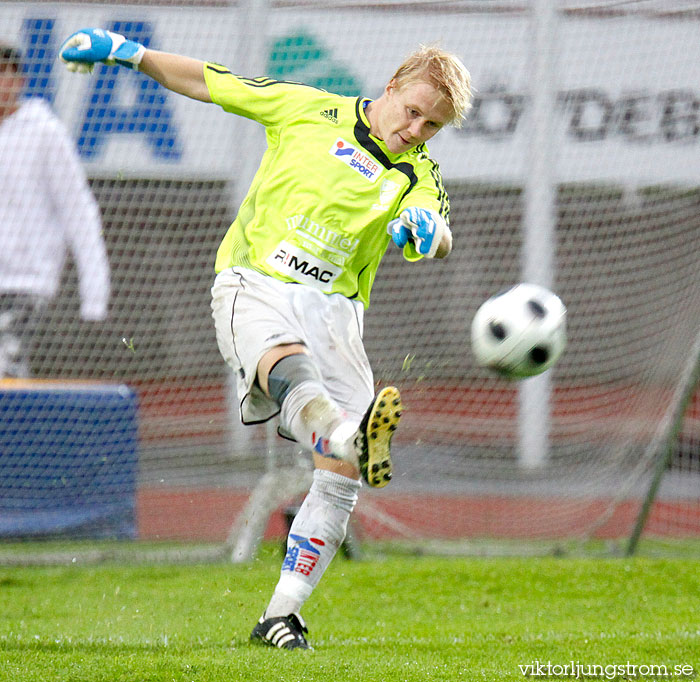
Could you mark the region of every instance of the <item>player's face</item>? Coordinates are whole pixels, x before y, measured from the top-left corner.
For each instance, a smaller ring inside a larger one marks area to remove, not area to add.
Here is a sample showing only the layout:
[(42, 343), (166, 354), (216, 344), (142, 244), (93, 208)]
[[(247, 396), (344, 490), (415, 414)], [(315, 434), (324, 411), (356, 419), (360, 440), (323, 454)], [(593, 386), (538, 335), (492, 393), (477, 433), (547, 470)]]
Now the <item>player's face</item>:
[(17, 107), (17, 103), (23, 86), (23, 79), (21, 75), (16, 72), (12, 66), (0, 62), (0, 120), (14, 112)]
[(418, 81), (406, 85), (398, 90), (392, 80), (385, 90), (385, 105), (377, 115), (377, 137), (383, 140), (391, 153), (402, 153), (432, 138), (442, 127), (450, 122), (452, 110), (449, 104), (437, 89), (430, 83)]

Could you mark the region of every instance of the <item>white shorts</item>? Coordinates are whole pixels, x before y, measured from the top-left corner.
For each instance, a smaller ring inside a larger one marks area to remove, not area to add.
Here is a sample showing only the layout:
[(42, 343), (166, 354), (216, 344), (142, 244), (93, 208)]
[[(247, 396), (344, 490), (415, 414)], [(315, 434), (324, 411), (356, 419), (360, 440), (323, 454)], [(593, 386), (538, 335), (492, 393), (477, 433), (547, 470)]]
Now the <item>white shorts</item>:
[(324, 385), (332, 399), (352, 417), (361, 418), (372, 400), (374, 393), (373, 375), (362, 342), (364, 308), (360, 302), (351, 300), (339, 294), (326, 294), (305, 285), (283, 282), (249, 269), (234, 267), (217, 274), (212, 290), (212, 308), (218, 346), (223, 357), (236, 374), (241, 417), (244, 424), (257, 423), (268, 420), (279, 412), (279, 405), (262, 392), (255, 380), (259, 361), (267, 351), (281, 344), (301, 343), (306, 346), (321, 372)]

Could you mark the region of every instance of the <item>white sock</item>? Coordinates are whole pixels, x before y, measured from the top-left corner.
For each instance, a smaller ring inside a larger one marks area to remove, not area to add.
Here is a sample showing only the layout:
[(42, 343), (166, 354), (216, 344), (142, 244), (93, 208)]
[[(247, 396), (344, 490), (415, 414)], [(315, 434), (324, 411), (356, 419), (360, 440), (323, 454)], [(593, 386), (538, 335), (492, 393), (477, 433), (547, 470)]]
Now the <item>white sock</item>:
[(357, 431), (361, 420), (352, 420), (346, 419), (337, 426), (332, 432), (329, 437), (329, 448), (332, 453), (340, 459), (348, 462), (359, 469), (359, 465), (358, 454), (354, 444)]
[(284, 400), (280, 414), (280, 423), (283, 429), (291, 433), (302, 446), (327, 457), (332, 453), (329, 443), (329, 438), (336, 428), (345, 418), (345, 412), (334, 402), (321, 384), (314, 381), (305, 381), (291, 390)]
[(310, 490), (292, 524), (287, 543), (287, 553), (282, 566), (280, 578), (265, 614), (267, 618), (285, 616), (298, 611), (311, 594), (345, 538), (348, 520), (356, 504), (360, 482), (329, 471), (317, 469), (314, 473), (314, 480)]

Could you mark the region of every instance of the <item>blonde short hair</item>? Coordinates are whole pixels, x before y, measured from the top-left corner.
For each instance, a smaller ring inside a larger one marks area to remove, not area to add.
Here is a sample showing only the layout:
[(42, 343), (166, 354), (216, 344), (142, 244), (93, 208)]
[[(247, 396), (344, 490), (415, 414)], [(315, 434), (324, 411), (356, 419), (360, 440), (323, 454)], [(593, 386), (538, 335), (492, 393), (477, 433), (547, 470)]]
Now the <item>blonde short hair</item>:
[(392, 79), (397, 90), (415, 82), (428, 82), (435, 86), (451, 106), (453, 114), (449, 124), (460, 127), (466, 113), (471, 106), (471, 100), (472, 94), (470, 73), (458, 57), (434, 45), (421, 45), (419, 49), (408, 56), (396, 71)]

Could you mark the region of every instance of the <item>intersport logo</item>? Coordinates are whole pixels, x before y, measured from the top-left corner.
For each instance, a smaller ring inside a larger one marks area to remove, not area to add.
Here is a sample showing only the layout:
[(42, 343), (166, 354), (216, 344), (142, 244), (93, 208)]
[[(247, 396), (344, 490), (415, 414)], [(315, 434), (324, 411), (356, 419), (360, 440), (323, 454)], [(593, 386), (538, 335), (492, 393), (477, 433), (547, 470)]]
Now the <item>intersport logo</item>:
[(342, 138), (338, 138), (329, 151), (330, 154), (347, 165), (368, 180), (373, 183), (377, 180), (380, 174), (380, 165), (370, 157)]

